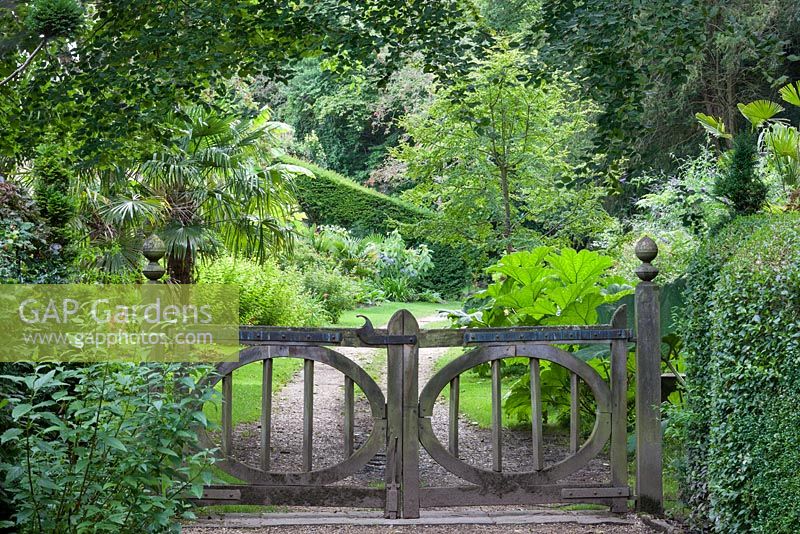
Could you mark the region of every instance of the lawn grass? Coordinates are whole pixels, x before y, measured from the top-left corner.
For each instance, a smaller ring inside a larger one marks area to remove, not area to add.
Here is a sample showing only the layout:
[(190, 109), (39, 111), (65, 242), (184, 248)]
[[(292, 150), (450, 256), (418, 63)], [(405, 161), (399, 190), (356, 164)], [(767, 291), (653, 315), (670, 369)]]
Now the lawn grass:
[[(460, 384), (459, 413), (463, 415), (469, 420), (477, 423), (480, 428), (491, 428), (491, 397), (492, 389), (490, 377), (481, 377), (476, 373), (467, 371), (461, 375)], [(436, 372), (464, 353), (465, 349), (461, 347), (451, 347), (436, 362), (434, 368)], [(522, 423), (515, 418), (502, 411), (503, 428), (518, 428)], [(501, 379), (501, 394), (507, 390), (515, 379)], [(449, 398), (449, 385), (442, 390), (443, 398)]]
[(289, 511), (289, 508), (284, 506), (262, 505), (253, 505), (230, 504), (226, 505), (214, 505), (195, 508), (194, 512), (197, 516), (214, 515), (222, 515), (230, 513), (284, 513)]
[[(375, 306), (363, 307), (343, 312), (339, 320), (334, 326), (345, 327), (358, 327), (364, 324), (363, 319), (355, 316), (359, 314), (366, 315), (375, 327), (384, 326), (398, 309), (406, 309), (412, 313), (418, 319), (423, 317), (432, 315), (443, 309), (455, 309), (460, 308), (461, 303), (457, 301), (449, 301), (441, 303), (415, 302), (409, 303), (387, 301)], [(443, 327), (448, 323), (443, 322)]]
[[(262, 365), (254, 363), (237, 369), (233, 372), (233, 422), (234, 426), (240, 423), (258, 421), (261, 411), (262, 375)], [(303, 360), (296, 358), (275, 358), (273, 366), (273, 393), (280, 391), (303, 366)], [(220, 424), (220, 406), (208, 402), (204, 408), (207, 419), (214, 423)], [(221, 383), (217, 383), (216, 389), (221, 392)]]

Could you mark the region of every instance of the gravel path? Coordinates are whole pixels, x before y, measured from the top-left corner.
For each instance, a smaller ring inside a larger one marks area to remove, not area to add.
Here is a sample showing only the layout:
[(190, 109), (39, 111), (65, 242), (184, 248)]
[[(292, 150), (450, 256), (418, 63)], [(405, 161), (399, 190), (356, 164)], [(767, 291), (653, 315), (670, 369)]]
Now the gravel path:
[(433, 534), (490, 533), (504, 534), (519, 533), (554, 534), (655, 534), (659, 532), (638, 521), (631, 525), (586, 525), (563, 523), (554, 524), (498, 525), (470, 524), (440, 525), (387, 526), (341, 525), (306, 525), (293, 527), (287, 526), (252, 528), (231, 528), (221, 527), (199, 528), (185, 528), (184, 532), (190, 534), (303, 534), (307, 533), (322, 534), (347, 533), (370, 534), (414, 534), (418, 533)]
[[(193, 527), (185, 530), (193, 534), (220, 533), (303, 532), (444, 532), (535, 532), (561, 534), (570, 532), (591, 533), (611, 532), (627, 534), (655, 532), (632, 516), (631, 525), (586, 525), (568, 524), (526, 525), (412, 525), (396, 526), (332, 525), (277, 526), (254, 529)], [(331, 367), (317, 363), (314, 374), (314, 469), (338, 464), (343, 458), (343, 375)], [(303, 373), (299, 372), (276, 396), (273, 402), (273, 416), (271, 461), (275, 471), (301, 471)], [(462, 416), (459, 420), (459, 439), (460, 459), (477, 467), (491, 468), (491, 435), (489, 429), (482, 429)], [(503, 453), (504, 471), (530, 470), (531, 432), (503, 429)], [(258, 465), (260, 432), (260, 423), (238, 424), (234, 431), (234, 457), (250, 465)], [(442, 486), (465, 485), (464, 481), (439, 466), (421, 446), (420, 457), (421, 482), (423, 486)], [(342, 348), (335, 349), (372, 373), (385, 392), (385, 365), (369, 364), (381, 354), (378, 349)], [(382, 483), (386, 451), (382, 451), (358, 473), (338, 483), (352, 485), (375, 486)], [(368, 403), (362, 394), (357, 394), (355, 410), (355, 448), (359, 447), (369, 436), (373, 424)], [(607, 457), (601, 455), (582, 470), (564, 480), (571, 482), (608, 482), (610, 474)], [(568, 456), (567, 436), (546, 435), (545, 440), (545, 465), (552, 464)], [(435, 362), (448, 350), (444, 348), (420, 349), (419, 383), (421, 388), (433, 374)], [(440, 399), (434, 408), (433, 427), (442, 444), (447, 445), (448, 412), (446, 399)], [(435, 315), (419, 319), (420, 327), (441, 319)], [(295, 512), (312, 511), (307, 508), (295, 507), (288, 509)], [(487, 510), (497, 510), (503, 507), (482, 507)]]

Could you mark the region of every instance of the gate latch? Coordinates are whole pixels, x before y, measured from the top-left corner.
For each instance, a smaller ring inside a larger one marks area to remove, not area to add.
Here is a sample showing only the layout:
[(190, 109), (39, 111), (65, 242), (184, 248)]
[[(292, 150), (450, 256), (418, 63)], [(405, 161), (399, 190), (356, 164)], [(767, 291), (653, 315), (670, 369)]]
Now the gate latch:
[(356, 316), (364, 319), (365, 324), (355, 331), (358, 337), (364, 344), (371, 345), (394, 345), (417, 344), (417, 335), (395, 335), (389, 334), (383, 335), (377, 333), (369, 319), (363, 315)]

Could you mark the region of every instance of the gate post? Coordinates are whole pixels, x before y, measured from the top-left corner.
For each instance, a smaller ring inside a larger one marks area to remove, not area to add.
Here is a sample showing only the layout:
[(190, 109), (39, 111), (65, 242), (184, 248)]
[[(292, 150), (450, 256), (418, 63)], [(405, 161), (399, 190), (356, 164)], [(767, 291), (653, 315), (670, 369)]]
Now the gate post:
[(663, 509), (662, 462), (662, 437), (660, 412), (661, 394), (661, 365), (660, 303), (658, 285), (651, 281), (658, 275), (658, 269), (651, 264), (659, 252), (656, 243), (647, 236), (637, 242), (635, 252), (638, 259), (643, 262), (636, 270), (636, 274), (641, 280), (635, 290), (636, 368), (636, 476), (637, 510), (660, 515)]
[[(399, 476), (399, 510), (402, 518), (419, 518), (419, 445), (418, 354), (418, 342), (414, 344), (394, 345), (387, 345), (387, 375), (388, 431), (389, 447), (396, 438), (395, 460), (394, 469), (387, 468), (387, 474), (391, 473), (392, 481), (387, 480), (387, 498), (389, 494), (390, 483), (396, 484)], [(391, 318), (387, 327), (388, 335), (402, 335), (417, 336), (419, 332), (418, 322), (408, 310), (399, 310)], [(387, 509), (387, 515), (391, 514), (391, 510)]]

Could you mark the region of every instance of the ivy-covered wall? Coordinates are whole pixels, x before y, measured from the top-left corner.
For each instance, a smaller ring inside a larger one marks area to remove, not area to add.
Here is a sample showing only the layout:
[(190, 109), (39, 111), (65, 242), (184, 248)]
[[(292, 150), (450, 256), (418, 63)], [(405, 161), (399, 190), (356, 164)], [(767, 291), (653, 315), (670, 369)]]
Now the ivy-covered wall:
[(692, 527), (698, 531), (728, 533), (795, 532), (800, 522), (800, 312), (800, 217), (794, 214), (739, 218), (708, 240), (696, 257), (688, 273), (687, 304), (681, 329), (686, 342), (687, 374), (686, 463), (684, 497), (692, 512)]

